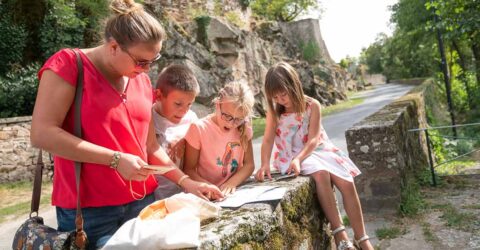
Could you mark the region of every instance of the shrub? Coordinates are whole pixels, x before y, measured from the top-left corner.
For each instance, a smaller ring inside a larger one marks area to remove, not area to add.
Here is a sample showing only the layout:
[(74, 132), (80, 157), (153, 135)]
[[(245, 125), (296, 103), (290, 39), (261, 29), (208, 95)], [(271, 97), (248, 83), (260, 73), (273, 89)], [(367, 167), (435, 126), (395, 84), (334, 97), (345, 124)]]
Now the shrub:
[(78, 47), (82, 44), (84, 31), (86, 24), (83, 20), (76, 16), (75, 2), (59, 0), (49, 0), (48, 3), (49, 6), (48, 11), (40, 28), (40, 46), (44, 60), (49, 57), (62, 48), (73, 47)]
[(11, 69), (11, 65), (17, 63), (21, 63), (23, 59), (23, 52), (26, 46), (26, 39), (28, 35), (27, 31), (23, 25), (18, 25), (14, 24), (8, 16), (3, 15), (0, 19), (0, 52), (0, 75), (3, 75)]
[(37, 73), (40, 67), (40, 64), (34, 63), (23, 68), (15, 69), (7, 73), (5, 77), (0, 77), (0, 118), (10, 117), (31, 115), (33, 111), (38, 85)]
[(246, 24), (245, 23), (242, 19), (237, 12), (233, 11), (228, 11), (230, 12), (225, 13), (225, 18), (231, 23), (235, 25), (240, 28), (244, 28)]
[(197, 38), (198, 42), (202, 44), (208, 48), (209, 47), (208, 43), (208, 39), (207, 30), (211, 20), (211, 17), (207, 15), (203, 15), (195, 18), (195, 20), (197, 24)]
[(313, 41), (310, 41), (306, 43), (300, 43), (300, 48), (302, 52), (302, 56), (304, 60), (310, 63), (310, 64), (317, 63), (320, 61), (320, 49), (317, 44)]

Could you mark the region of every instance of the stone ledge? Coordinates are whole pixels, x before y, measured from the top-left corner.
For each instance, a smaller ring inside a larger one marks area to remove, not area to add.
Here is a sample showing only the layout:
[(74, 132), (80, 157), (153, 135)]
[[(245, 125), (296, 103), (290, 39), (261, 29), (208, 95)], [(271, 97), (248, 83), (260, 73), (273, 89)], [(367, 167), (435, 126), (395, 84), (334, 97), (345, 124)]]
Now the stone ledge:
[(0, 118), (0, 125), (6, 125), (14, 123), (16, 123), (31, 122), (32, 118), (32, 116), (21, 116), (23, 117), (18, 117), (4, 118)]
[(283, 181), (259, 183), (254, 185), (277, 185), (288, 189), (282, 201), (261, 202), (247, 204), (237, 209), (222, 209), (219, 217), (202, 226), (200, 236), (201, 244), (200, 249), (330, 249), (330, 237), (327, 233), (328, 224), (319, 205), (316, 195), (314, 182), (308, 177), (297, 177), (299, 178)]

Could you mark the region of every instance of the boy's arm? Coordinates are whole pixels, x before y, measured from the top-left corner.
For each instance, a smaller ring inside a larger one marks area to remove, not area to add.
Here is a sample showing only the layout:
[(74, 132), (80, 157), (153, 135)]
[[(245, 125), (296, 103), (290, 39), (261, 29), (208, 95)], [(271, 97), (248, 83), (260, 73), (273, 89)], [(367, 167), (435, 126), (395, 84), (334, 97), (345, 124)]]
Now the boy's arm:
[(186, 140), (184, 159), (184, 170), (186, 174), (190, 176), (193, 180), (209, 183), (197, 173), (197, 166), (200, 153), (200, 149), (196, 149), (189, 144)]
[(154, 130), (153, 119), (150, 123), (148, 135), (147, 140), (147, 148), (148, 162), (149, 164), (165, 166), (172, 166), (176, 168), (168, 172), (163, 175), (172, 182), (177, 183), (185, 174), (181, 170), (177, 168), (175, 164), (161, 147), (158, 142)]
[(239, 168), (237, 172), (236, 172), (224, 183), (220, 186), (220, 190), (226, 195), (235, 191), (236, 187), (242, 183), (250, 176), (251, 176), (254, 170), (254, 162), (252, 142), (253, 141), (249, 140), (247, 149), (245, 152), (244, 157), (243, 166)]

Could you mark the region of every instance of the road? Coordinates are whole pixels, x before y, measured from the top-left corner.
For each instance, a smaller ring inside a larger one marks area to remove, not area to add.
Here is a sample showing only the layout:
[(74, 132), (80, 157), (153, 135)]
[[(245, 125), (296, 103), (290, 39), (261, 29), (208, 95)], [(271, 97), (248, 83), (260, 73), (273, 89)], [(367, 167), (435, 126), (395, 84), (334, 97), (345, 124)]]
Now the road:
[[(345, 131), (354, 124), (360, 121), (364, 118), (375, 112), (393, 100), (407, 93), (413, 86), (396, 84), (382, 84), (376, 86), (371, 90), (361, 92), (353, 97), (364, 97), (364, 102), (353, 108), (330, 115), (322, 119), (322, 123), (326, 131), (333, 143), (346, 152), (347, 150), (345, 139)], [(29, 215), (25, 215), (16, 220), (7, 222), (0, 224), (0, 232), (5, 232), (0, 235), (0, 249), (11, 249), (11, 244), (16, 230), (20, 225)], [(50, 206), (45, 206), (40, 209), (40, 216), (44, 217), (45, 224), (54, 227), (56, 226), (55, 209)], [(258, 138), (253, 141), (254, 156), (256, 169), (260, 166), (260, 151), (262, 138)], [(342, 206), (341, 202), (339, 205)]]

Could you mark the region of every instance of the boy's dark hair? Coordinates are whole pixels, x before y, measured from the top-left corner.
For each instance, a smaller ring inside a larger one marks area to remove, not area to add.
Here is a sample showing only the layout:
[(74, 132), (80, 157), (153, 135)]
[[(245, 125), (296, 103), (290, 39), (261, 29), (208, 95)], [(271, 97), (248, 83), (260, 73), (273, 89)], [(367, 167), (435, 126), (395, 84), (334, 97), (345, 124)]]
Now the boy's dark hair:
[(156, 84), (156, 88), (161, 90), (164, 96), (168, 95), (172, 90), (178, 90), (188, 92), (193, 92), (197, 95), (200, 91), (199, 85), (196, 78), (191, 70), (187, 66), (175, 64), (167, 67), (162, 70), (159, 76)]

